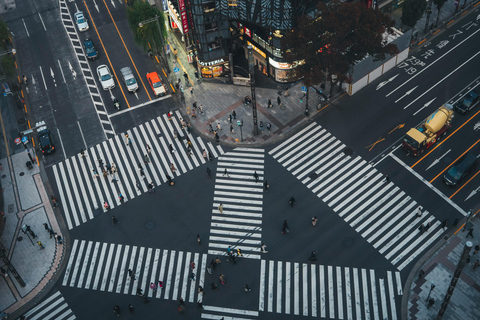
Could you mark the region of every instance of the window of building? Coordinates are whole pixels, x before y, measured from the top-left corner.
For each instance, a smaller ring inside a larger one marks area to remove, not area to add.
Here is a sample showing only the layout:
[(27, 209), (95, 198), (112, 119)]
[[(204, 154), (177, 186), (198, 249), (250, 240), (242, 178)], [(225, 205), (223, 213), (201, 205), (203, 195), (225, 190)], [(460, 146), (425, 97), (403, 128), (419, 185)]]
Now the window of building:
[(218, 26), (216, 21), (213, 21), (213, 22), (205, 24), (205, 30), (208, 31), (213, 31), (218, 29)]
[(202, 3), (203, 10), (205, 13), (212, 12), (215, 10), (215, 2), (213, 1), (210, 2)]
[(228, 0), (228, 6), (232, 7), (236, 7), (237, 5), (237, 0)]

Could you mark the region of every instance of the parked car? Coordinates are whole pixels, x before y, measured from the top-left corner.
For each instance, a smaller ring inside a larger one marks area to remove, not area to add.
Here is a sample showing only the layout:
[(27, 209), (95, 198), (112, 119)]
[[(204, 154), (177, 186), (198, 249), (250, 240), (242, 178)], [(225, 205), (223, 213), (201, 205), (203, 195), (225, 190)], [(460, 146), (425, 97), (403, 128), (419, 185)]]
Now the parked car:
[(86, 20), (82, 11), (79, 11), (74, 14), (74, 15), (76, 23), (78, 28), (81, 32), (89, 30), (89, 26), (87, 20)]
[(444, 181), (447, 185), (451, 186), (455, 186), (466, 176), (477, 166), (478, 160), (476, 156), (470, 153), (468, 153), (457, 161), (456, 164), (451, 167), (444, 176)]
[(157, 72), (151, 72), (146, 75), (148, 81), (156, 97), (166, 95), (166, 89), (162, 82), (161, 81), (159, 76)]
[(90, 39), (85, 39), (83, 44), (84, 44), (85, 51), (88, 59), (92, 59), (93, 60), (97, 58), (98, 58), (98, 52), (92, 40)]
[(455, 106), (456, 111), (457, 111), (462, 114), (464, 114), (473, 108), (480, 103), (480, 96), (478, 91), (472, 90), (459, 101)]
[(97, 74), (100, 82), (102, 86), (103, 90), (109, 90), (114, 88), (115, 87), (115, 83), (112, 77), (112, 75), (107, 65), (101, 65), (97, 67)]
[(43, 154), (51, 154), (55, 152), (55, 148), (51, 134), (44, 121), (36, 123), (37, 130), (37, 134), (39, 139), (39, 145), (40, 149)]
[(138, 88), (138, 84), (134, 76), (130, 67), (125, 67), (120, 69), (121, 74), (128, 91), (133, 92), (135, 92)]

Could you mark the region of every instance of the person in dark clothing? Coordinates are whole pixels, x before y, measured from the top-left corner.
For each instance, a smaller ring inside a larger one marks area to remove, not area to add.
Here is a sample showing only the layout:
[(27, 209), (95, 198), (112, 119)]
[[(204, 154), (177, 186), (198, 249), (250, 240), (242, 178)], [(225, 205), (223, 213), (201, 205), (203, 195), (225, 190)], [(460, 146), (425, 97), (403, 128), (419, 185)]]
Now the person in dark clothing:
[(289, 204), (290, 202), (292, 209), (293, 207), (296, 202), (295, 198), (292, 196), (289, 201)]

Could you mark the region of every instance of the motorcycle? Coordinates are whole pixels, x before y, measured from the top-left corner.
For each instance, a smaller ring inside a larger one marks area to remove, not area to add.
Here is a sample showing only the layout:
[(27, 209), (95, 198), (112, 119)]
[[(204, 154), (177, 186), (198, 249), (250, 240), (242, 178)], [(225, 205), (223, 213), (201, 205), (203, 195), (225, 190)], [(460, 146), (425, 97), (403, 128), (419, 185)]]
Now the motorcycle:
[(120, 104), (117, 98), (116, 97), (112, 95), (111, 98), (114, 105), (117, 110), (120, 110)]

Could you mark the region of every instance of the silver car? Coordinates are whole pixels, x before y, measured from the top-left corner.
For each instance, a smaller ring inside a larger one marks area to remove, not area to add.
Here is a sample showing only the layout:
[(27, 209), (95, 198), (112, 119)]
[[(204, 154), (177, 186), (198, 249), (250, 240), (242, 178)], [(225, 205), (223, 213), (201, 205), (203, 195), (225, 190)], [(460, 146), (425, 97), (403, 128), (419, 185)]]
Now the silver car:
[(107, 65), (101, 65), (97, 67), (97, 74), (100, 82), (102, 86), (103, 90), (109, 90), (114, 88), (115, 87), (115, 83), (112, 77), (112, 75)]
[(138, 91), (138, 84), (134, 76), (130, 67), (125, 67), (120, 69), (121, 74), (126, 86), (128, 91), (133, 92), (135, 92), (137, 89)]
[(87, 20), (86, 20), (82, 11), (79, 11), (74, 14), (74, 15), (77, 26), (80, 32), (89, 30), (89, 26)]

